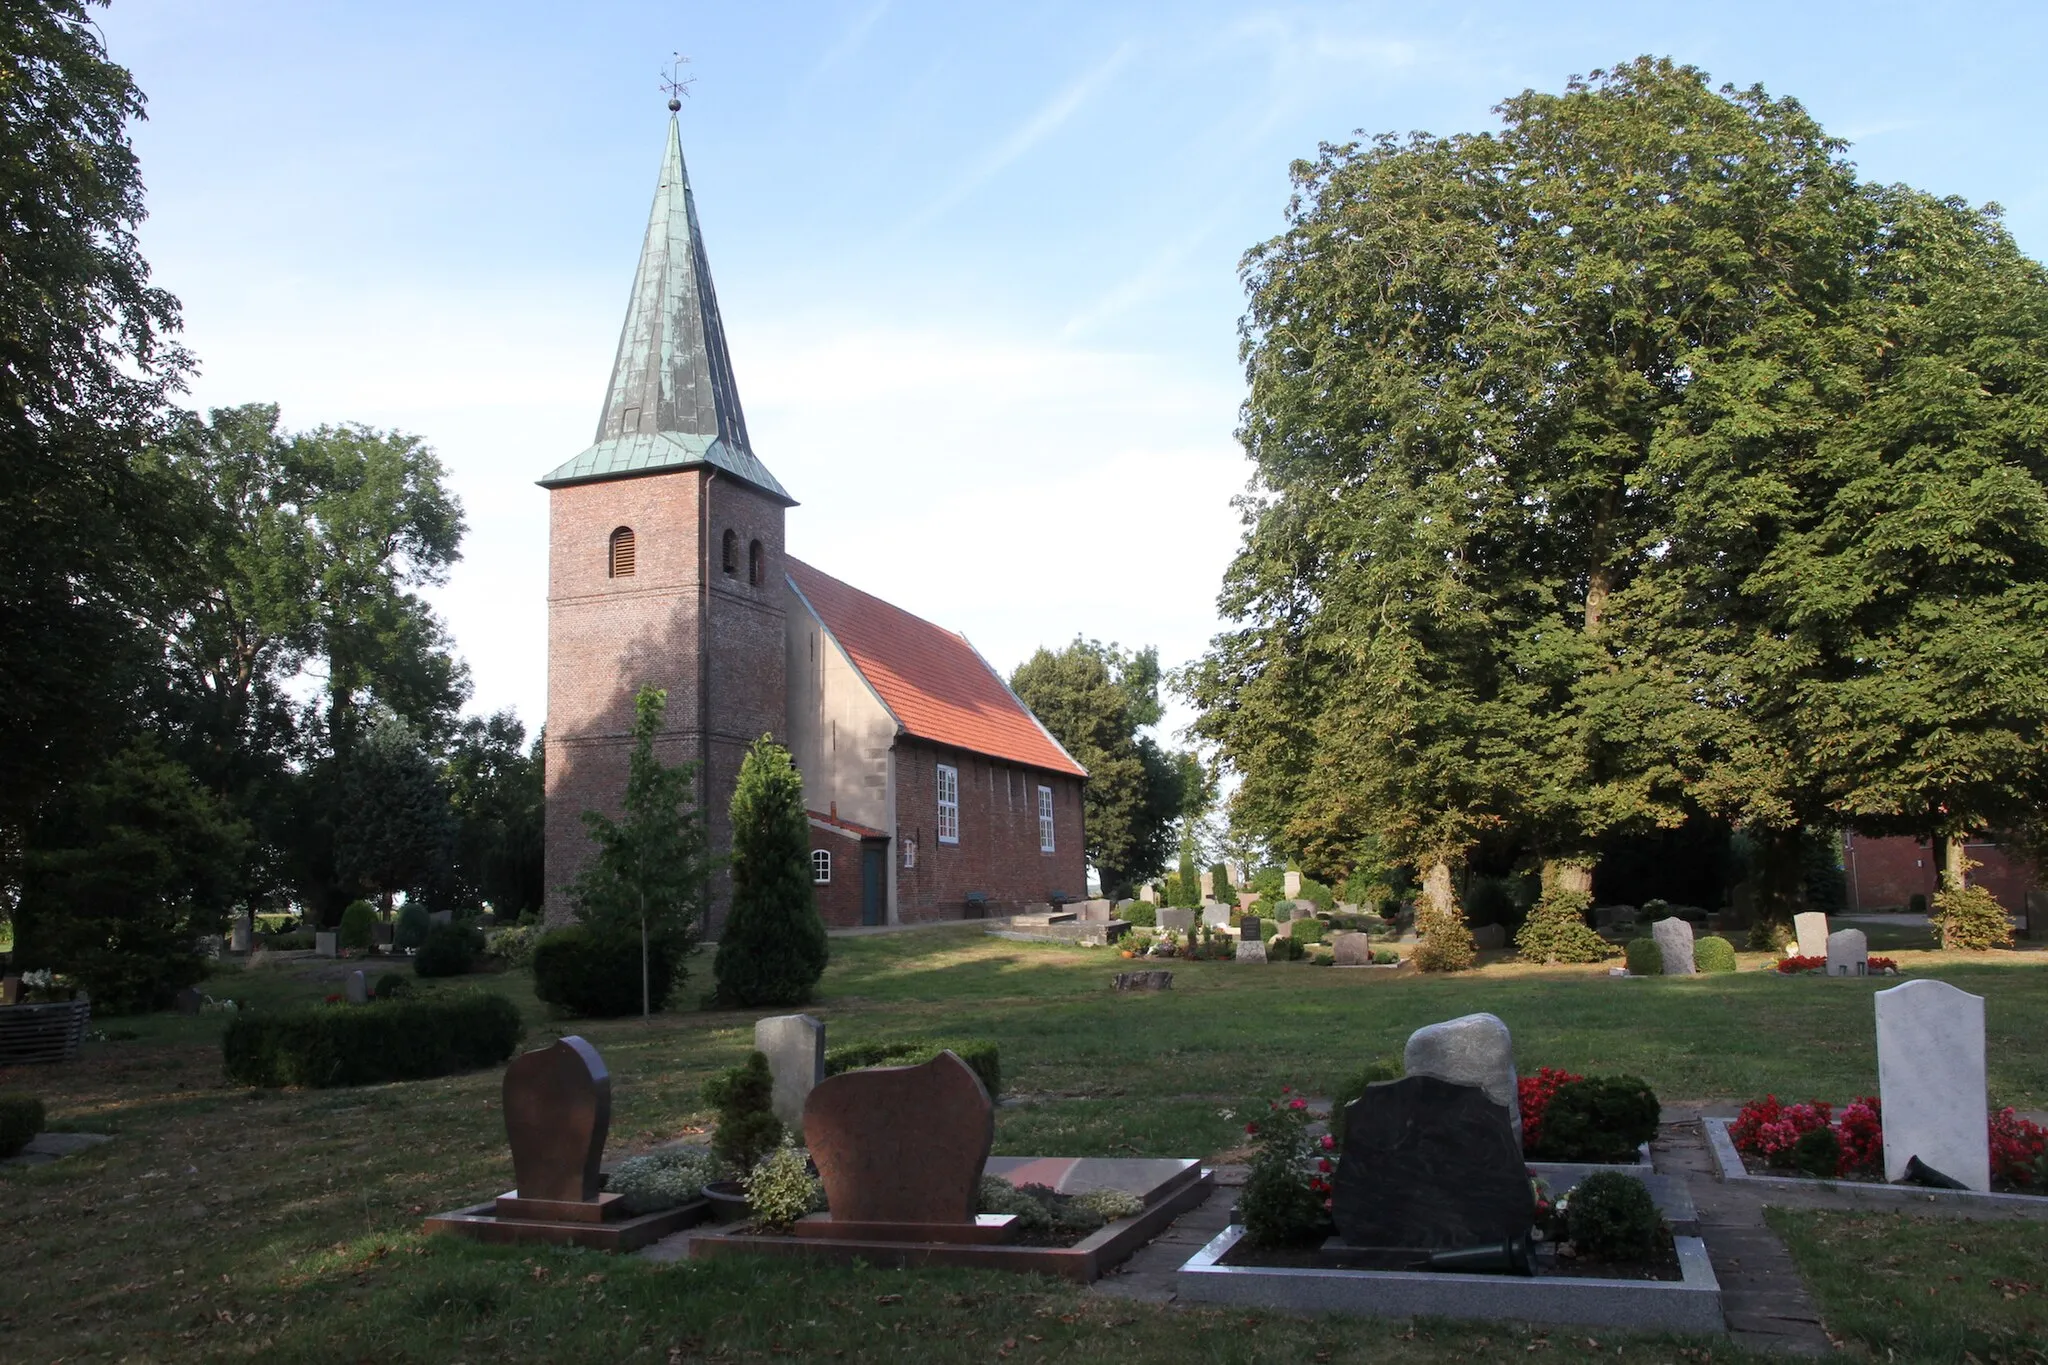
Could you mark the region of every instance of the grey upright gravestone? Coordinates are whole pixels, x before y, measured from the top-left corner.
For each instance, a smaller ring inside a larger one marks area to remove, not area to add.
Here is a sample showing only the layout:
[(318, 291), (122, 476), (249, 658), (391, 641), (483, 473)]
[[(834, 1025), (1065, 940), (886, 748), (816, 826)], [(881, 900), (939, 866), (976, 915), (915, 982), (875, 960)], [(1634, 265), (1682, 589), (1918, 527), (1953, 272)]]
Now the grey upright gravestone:
[(1862, 930), (1851, 928), (1837, 931), (1828, 936), (1825, 944), (1826, 976), (1863, 976), (1868, 974), (1867, 936)]
[(804, 1014), (764, 1018), (755, 1024), (754, 1047), (767, 1057), (773, 1078), (772, 1107), (777, 1117), (796, 1133), (801, 1134), (804, 1106), (813, 1088), (825, 1079), (826, 1026), (819, 1020)]
[(1689, 921), (1673, 917), (1656, 921), (1651, 928), (1662, 958), (1663, 975), (1689, 975), (1697, 973), (1694, 958), (1694, 934)]
[(1984, 1000), (1943, 982), (1922, 978), (1874, 994), (1886, 1179), (1900, 1182), (1913, 1158), (1973, 1190), (1988, 1191), (1990, 1183)]
[(349, 972), (345, 985), (346, 998), (349, 1004), (359, 1005), (368, 1004), (370, 996), (368, 985), (364, 971), (359, 970)]
[(1522, 1135), (1517, 1076), (1510, 1030), (1501, 1019), (1489, 1013), (1475, 1013), (1417, 1029), (1408, 1039), (1404, 1054), (1404, 1070), (1407, 1075), (1428, 1075), (1456, 1083), (1480, 1086), (1491, 1101), (1505, 1108), (1518, 1145)]

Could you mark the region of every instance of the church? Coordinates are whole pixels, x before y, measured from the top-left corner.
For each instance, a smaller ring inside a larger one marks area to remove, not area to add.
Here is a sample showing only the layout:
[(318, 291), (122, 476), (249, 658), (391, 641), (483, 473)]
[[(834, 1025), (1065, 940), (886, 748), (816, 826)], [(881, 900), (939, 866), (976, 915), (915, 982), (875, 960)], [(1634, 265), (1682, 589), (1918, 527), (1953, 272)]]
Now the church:
[[(818, 905), (828, 926), (913, 923), (999, 913), (1086, 893), (1082, 793), (1087, 774), (963, 636), (916, 617), (788, 554), (783, 524), (794, 499), (751, 448), (672, 107), (664, 159), (594, 444), (540, 479), (549, 497), (546, 857), (549, 921), (573, 918), (566, 892), (591, 853), (582, 811), (619, 811), (628, 765), (636, 693), (646, 685), (666, 689), (668, 705), (657, 753), (668, 764), (694, 763), (714, 855), (731, 852), (729, 804), (746, 747), (765, 733), (789, 748), (803, 777)], [(705, 937), (716, 938), (726, 909), (725, 876), (715, 876)]]

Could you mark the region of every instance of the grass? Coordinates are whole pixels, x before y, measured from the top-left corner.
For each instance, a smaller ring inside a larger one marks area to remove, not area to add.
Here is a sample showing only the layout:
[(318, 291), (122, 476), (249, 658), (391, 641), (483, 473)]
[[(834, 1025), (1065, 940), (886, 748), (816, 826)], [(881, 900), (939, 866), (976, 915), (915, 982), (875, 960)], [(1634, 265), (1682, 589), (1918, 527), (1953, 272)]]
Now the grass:
[(1796, 1257), (1832, 1336), (1876, 1359), (2006, 1362), (2048, 1362), (2048, 1224), (2036, 1222), (1966, 1222), (1917, 1218), (1902, 1214), (1773, 1210), (1766, 1216)]
[[(754, 1263), (672, 1266), (560, 1252), (501, 1251), (418, 1235), (420, 1216), (494, 1195), (509, 1184), (496, 1072), (335, 1091), (243, 1091), (221, 1081), (218, 1014), (95, 1021), (110, 1035), (68, 1066), (0, 1073), (0, 1085), (42, 1094), (55, 1129), (109, 1131), (118, 1140), (51, 1166), (0, 1171), (0, 1359), (622, 1360), (845, 1352), (848, 1359), (987, 1359), (1005, 1348), (1024, 1358), (1436, 1360), (1511, 1353), (1590, 1354), (1581, 1337), (1423, 1324), (1326, 1324), (1263, 1314), (1164, 1311), (1008, 1277), (806, 1270)], [(1751, 956), (1736, 976), (1613, 981), (1594, 969), (1493, 964), (1463, 977), (1177, 962), (1171, 992), (1124, 996), (1107, 989), (1115, 960), (1100, 950), (1010, 942), (967, 928), (842, 940), (814, 1007), (835, 1042), (972, 1034), (997, 1039), (1011, 1104), (998, 1111), (997, 1151), (1054, 1155), (1228, 1155), (1241, 1139), (1244, 1112), (1287, 1084), (1325, 1094), (1367, 1058), (1393, 1052), (1418, 1025), (1483, 1008), (1509, 1021), (1522, 1065), (1641, 1074), (1667, 1099), (1745, 1098), (1766, 1091), (1840, 1099), (1874, 1088), (1871, 981), (1776, 977)], [(599, 1047), (614, 1078), (611, 1156), (704, 1130), (700, 1082), (750, 1048), (754, 1013), (691, 1011), (640, 1021), (551, 1021), (522, 973), (469, 979), (515, 999), (529, 1023), (528, 1048), (575, 1030)], [(1968, 959), (1904, 951), (1901, 964), (1987, 995), (1993, 1099), (2025, 1108), (2048, 1108), (2048, 1062), (2028, 1026), (2048, 1009), (2048, 954), (1994, 954)], [(259, 970), (224, 969), (203, 989), (267, 1010), (340, 992), (348, 965), (307, 961)]]

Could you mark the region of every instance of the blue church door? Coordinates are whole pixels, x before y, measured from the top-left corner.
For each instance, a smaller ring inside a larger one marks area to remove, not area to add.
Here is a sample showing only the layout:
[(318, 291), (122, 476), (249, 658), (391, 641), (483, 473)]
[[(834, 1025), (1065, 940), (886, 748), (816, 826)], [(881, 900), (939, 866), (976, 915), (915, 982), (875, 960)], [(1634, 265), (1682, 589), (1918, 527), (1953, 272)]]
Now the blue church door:
[(876, 843), (864, 843), (862, 866), (862, 925), (880, 925), (886, 922), (886, 846)]

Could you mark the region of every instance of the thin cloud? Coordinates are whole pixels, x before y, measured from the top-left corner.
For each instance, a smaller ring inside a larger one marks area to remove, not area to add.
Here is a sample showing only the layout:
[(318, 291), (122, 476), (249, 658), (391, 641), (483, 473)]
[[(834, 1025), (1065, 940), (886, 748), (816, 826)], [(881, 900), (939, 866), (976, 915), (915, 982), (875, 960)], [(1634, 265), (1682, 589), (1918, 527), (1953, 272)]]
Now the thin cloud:
[(1060, 90), (1012, 133), (989, 151), (969, 172), (931, 203), (900, 225), (895, 235), (899, 237), (915, 232), (956, 207), (989, 180), (1055, 133), (1127, 63), (1136, 48), (1127, 42), (1105, 59)]
[(810, 73), (813, 79), (823, 75), (852, 57), (861, 48), (870, 32), (892, 7), (893, 0), (879, 0), (853, 21), (847, 30), (822, 56)]

